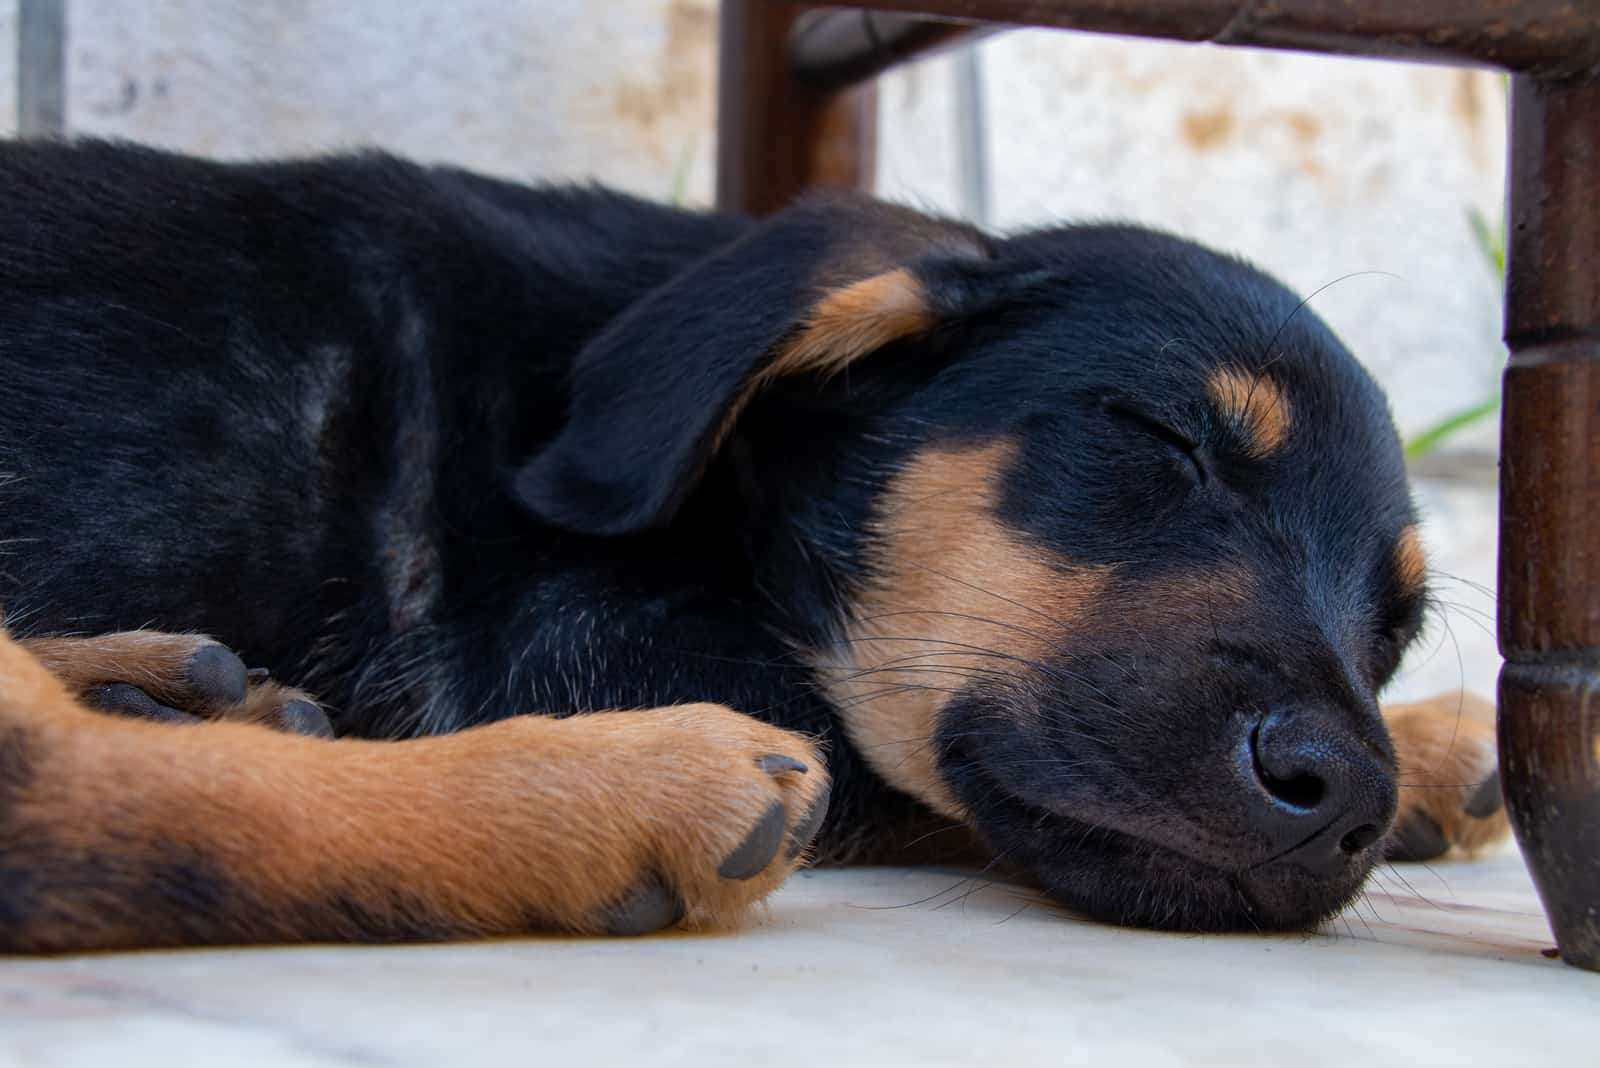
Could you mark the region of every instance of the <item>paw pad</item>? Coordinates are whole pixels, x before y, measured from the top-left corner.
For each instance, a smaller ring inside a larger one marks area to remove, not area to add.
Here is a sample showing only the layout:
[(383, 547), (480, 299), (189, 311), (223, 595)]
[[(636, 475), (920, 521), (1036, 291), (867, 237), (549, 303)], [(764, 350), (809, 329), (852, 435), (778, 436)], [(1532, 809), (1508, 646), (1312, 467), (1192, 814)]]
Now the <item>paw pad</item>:
[(245, 699), (249, 685), (248, 671), (240, 658), (222, 645), (204, 645), (191, 655), (185, 669), (185, 676), (194, 693), (204, 702), (225, 705), (236, 705)]
[(1421, 812), (1413, 812), (1405, 816), (1392, 832), (1386, 846), (1386, 857), (1390, 860), (1406, 862), (1426, 861), (1443, 855), (1450, 848), (1450, 842), (1437, 822), (1431, 817)]
[(782, 802), (773, 802), (740, 844), (723, 861), (717, 870), (722, 879), (749, 880), (764, 871), (776, 856), (783, 841), (787, 819), (787, 812)]
[(198, 723), (200, 718), (160, 703), (139, 688), (123, 683), (112, 683), (91, 688), (81, 695), (84, 703), (95, 709), (116, 714), (170, 723)]
[(284, 704), (278, 714), (277, 728), (292, 733), (311, 737), (326, 738), (334, 738), (334, 732), (329, 718), (321, 708), (309, 701), (301, 699), (293, 699)]
[(1486, 819), (1501, 811), (1505, 807), (1499, 770), (1497, 769), (1471, 794), (1464, 807), (1464, 813), (1475, 819)]
[(604, 927), (607, 934), (618, 936), (642, 935), (656, 932), (676, 924), (683, 917), (683, 907), (674, 894), (658, 879), (651, 877), (606, 912)]

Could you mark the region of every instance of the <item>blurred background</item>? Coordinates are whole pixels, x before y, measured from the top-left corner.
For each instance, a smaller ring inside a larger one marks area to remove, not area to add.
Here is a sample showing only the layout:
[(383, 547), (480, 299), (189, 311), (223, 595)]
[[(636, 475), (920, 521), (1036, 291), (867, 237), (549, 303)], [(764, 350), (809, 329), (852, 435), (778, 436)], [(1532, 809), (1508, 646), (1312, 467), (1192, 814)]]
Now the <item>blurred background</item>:
[[(1493, 639), (1497, 379), (1502, 362), (1498, 283), (1506, 99), (1503, 77), (1488, 73), (1038, 31), (1014, 31), (888, 75), (879, 102), (879, 194), (1007, 230), (1063, 219), (1126, 218), (1174, 230), (1254, 260), (1303, 292), (1385, 385), (1409, 445), (1438, 601), (1424, 644), (1410, 657), (1389, 696), (1414, 697), (1463, 685), (1491, 695), (1499, 662)], [(449, 161), (521, 180), (595, 180), (693, 206), (709, 205), (713, 183), (716, 2), (702, 0), (68, 0), (62, 83), (67, 134), (128, 139), (220, 158), (279, 156), (375, 145), (425, 161)], [(0, 134), (17, 131), (18, 0), (0, 0)]]

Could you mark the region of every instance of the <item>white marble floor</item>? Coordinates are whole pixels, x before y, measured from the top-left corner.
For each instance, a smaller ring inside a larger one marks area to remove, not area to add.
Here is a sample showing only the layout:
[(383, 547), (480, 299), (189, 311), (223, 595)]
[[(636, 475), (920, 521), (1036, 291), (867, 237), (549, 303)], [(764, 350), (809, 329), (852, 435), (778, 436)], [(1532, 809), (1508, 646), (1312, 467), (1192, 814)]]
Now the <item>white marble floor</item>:
[(616, 1063), (719, 1065), (1123, 1064), (1346, 1065), (1600, 1064), (1600, 975), (1580, 972), (1543, 955), (1553, 944), (1519, 859), (1509, 851), (1488, 861), (1407, 868), (1376, 883), (1364, 905), (1317, 936), (1197, 937), (1120, 930), (1076, 920), (1010, 886), (983, 886), (957, 873), (894, 869), (802, 873), (775, 898), (765, 922), (734, 935), (616, 941), (543, 939), (482, 945), (201, 951), (0, 962), (0, 1064), (112, 1066), (359, 1065), (602, 1065)]

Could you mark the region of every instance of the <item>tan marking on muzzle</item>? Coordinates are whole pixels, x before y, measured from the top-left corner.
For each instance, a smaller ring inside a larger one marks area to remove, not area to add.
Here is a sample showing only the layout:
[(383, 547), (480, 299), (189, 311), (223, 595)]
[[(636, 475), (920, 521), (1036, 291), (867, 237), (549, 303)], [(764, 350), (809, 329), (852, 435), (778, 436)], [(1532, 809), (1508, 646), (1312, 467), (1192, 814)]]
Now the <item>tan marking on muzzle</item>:
[(1127, 591), (1128, 604), (1121, 606), (1128, 619), (1137, 620), (1142, 628), (1155, 625), (1171, 626), (1197, 620), (1226, 629), (1239, 614), (1256, 603), (1261, 594), (1261, 581), (1256, 573), (1237, 563), (1221, 563), (1198, 570), (1180, 572), (1142, 583)]
[(1015, 453), (1015, 444), (1001, 440), (977, 447), (925, 451), (913, 459), (887, 489), (875, 520), (877, 579), (857, 596), (844, 648), (818, 665), (850, 738), (884, 780), (951, 818), (961, 818), (964, 810), (940, 775), (934, 739), (950, 695), (974, 682), (1005, 687), (1011, 679), (1032, 674), (1030, 665), (1055, 653), (1105, 584), (1105, 568), (1071, 568), (1001, 523), (995, 515), (1000, 477)]
[(1247, 454), (1257, 458), (1266, 458), (1280, 449), (1287, 440), (1292, 424), (1290, 408), (1287, 399), (1277, 385), (1269, 378), (1260, 374), (1253, 375), (1234, 368), (1225, 368), (1216, 372), (1208, 382), (1208, 394), (1222, 414), (1244, 434)]

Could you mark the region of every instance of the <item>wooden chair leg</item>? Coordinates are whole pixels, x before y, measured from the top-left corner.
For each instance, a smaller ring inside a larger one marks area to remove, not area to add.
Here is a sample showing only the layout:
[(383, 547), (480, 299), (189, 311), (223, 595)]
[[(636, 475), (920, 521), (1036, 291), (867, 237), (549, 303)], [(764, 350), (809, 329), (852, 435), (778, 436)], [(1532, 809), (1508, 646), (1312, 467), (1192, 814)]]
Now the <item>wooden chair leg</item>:
[(1600, 262), (1600, 82), (1574, 83), (1518, 75), (1513, 82), (1506, 331), (1512, 355), (1504, 378), (1498, 636), (1507, 661), (1500, 675), (1499, 736), (1507, 809), (1553, 928), (1564, 961), (1600, 971)]
[(719, 73), (717, 202), (725, 210), (760, 214), (778, 210), (805, 189), (821, 187), (870, 189), (875, 156), (876, 98), (871, 81), (839, 92), (807, 87), (794, 77), (789, 60), (789, 33), (797, 19), (816, 4), (779, 0), (722, 0)]

